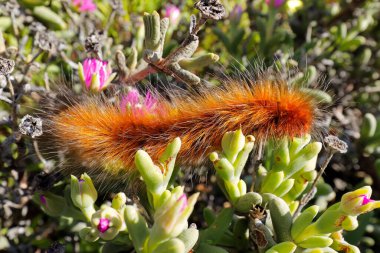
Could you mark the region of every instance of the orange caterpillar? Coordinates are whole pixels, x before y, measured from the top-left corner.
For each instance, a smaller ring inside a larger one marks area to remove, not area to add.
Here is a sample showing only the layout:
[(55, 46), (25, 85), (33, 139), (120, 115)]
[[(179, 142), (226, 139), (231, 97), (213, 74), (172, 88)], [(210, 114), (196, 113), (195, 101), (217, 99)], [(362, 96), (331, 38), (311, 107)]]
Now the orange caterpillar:
[(225, 132), (235, 130), (241, 127), (244, 133), (254, 135), (257, 141), (264, 141), (269, 138), (277, 138), (300, 136), (312, 132), (318, 125), (318, 105), (310, 95), (297, 88), (290, 88), (284, 80), (261, 80), (250, 83), (243, 81), (230, 81), (222, 88), (212, 88), (191, 96), (176, 96), (169, 99), (160, 98), (158, 102), (158, 108), (153, 114), (147, 111), (140, 113), (134, 113), (130, 110), (124, 111), (118, 106), (108, 103), (99, 103), (99, 99), (89, 99), (69, 105), (64, 109), (48, 117), (46, 121), (50, 132), (53, 136), (54, 145), (66, 150), (67, 156), (75, 164), (77, 168), (82, 167), (92, 176), (103, 175), (118, 175), (121, 181), (128, 181), (129, 172), (134, 171), (134, 155), (138, 149), (145, 149), (155, 160), (162, 153), (168, 143), (177, 136), (181, 138), (182, 146), (177, 159), (177, 165), (192, 167), (202, 165), (207, 159), (207, 155), (212, 151), (219, 149), (222, 137)]

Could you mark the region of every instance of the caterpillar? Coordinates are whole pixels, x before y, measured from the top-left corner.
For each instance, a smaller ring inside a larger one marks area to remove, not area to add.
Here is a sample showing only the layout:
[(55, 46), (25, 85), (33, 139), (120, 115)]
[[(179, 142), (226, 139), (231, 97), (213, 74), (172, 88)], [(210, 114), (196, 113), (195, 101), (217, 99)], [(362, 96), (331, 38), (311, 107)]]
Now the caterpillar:
[(290, 138), (307, 134), (320, 132), (319, 116), (321, 110), (318, 104), (309, 93), (299, 88), (290, 86), (285, 79), (277, 78), (269, 78), (264, 75), (253, 79), (241, 78), (236, 80), (228, 79), (222, 87), (206, 88), (195, 94), (177, 94), (168, 98), (158, 97), (156, 108), (153, 112), (143, 108), (137, 112), (133, 110), (126, 110), (117, 103), (101, 102), (95, 98), (82, 99), (78, 102), (67, 103), (64, 108), (50, 114), (44, 119), (44, 123), (51, 137), (52, 142), (51, 146), (61, 150), (65, 150), (67, 157), (76, 168), (81, 168), (92, 176), (97, 177), (104, 181), (115, 177), (119, 183), (128, 182), (130, 176), (134, 171), (134, 156), (137, 150), (143, 149), (151, 155), (153, 159), (157, 159), (164, 150), (167, 144), (176, 137), (181, 137), (182, 146), (176, 161), (177, 165), (185, 167), (199, 167), (207, 161), (208, 154), (212, 151), (220, 149), (221, 140), (224, 133), (241, 128), (244, 134), (253, 134), (257, 142), (273, 139)]

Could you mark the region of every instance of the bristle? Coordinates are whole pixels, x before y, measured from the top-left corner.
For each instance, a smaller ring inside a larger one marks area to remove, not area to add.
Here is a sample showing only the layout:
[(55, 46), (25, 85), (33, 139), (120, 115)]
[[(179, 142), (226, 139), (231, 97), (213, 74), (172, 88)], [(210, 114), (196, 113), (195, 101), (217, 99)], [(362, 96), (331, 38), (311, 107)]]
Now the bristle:
[(176, 137), (181, 137), (182, 145), (176, 164), (187, 167), (196, 167), (202, 165), (207, 160), (207, 156), (211, 151), (220, 149), (221, 138), (225, 132), (242, 128), (244, 134), (253, 134), (258, 141), (278, 138), (300, 136), (311, 133), (316, 125), (318, 108), (312, 97), (299, 89), (289, 87), (285, 81), (260, 79), (254, 82), (240, 81), (229, 81), (221, 88), (208, 89), (192, 96), (187, 95), (175, 96), (170, 99), (159, 98), (157, 108), (154, 112), (144, 111), (137, 113), (121, 110), (117, 105), (104, 102), (91, 98), (78, 103), (67, 104), (65, 109), (49, 117), (48, 122), (49, 131), (53, 136), (55, 146), (67, 150), (68, 156), (77, 167), (84, 167), (90, 175), (98, 175), (121, 176), (120, 180), (128, 181), (127, 177), (134, 171), (134, 155), (138, 149), (145, 149), (155, 160), (163, 152), (167, 144)]

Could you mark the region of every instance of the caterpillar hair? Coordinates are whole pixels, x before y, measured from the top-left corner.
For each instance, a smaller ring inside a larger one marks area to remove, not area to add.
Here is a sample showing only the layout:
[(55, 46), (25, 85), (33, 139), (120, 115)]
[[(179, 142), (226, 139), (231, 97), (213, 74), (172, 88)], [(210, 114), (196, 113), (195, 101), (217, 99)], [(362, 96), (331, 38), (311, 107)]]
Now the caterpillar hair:
[(128, 184), (134, 171), (134, 156), (137, 150), (144, 149), (156, 160), (164, 150), (167, 144), (176, 137), (181, 137), (182, 145), (176, 161), (178, 166), (195, 168), (203, 165), (207, 160), (208, 154), (212, 151), (220, 149), (220, 144), (224, 133), (241, 128), (244, 134), (253, 134), (257, 142), (273, 139), (290, 138), (307, 134), (315, 135), (321, 133), (320, 120), (321, 110), (320, 106), (310, 94), (297, 87), (293, 87), (288, 84), (287, 80), (278, 76), (262, 74), (254, 77), (233, 80), (229, 79), (220, 87), (203, 89), (196, 94), (177, 93), (166, 98), (158, 95), (158, 101), (154, 113), (143, 108), (137, 112), (133, 110), (126, 110), (120, 107), (118, 102), (107, 102), (103, 99), (88, 96), (76, 101), (69, 99), (65, 101), (61, 100), (61, 106), (55, 106), (54, 110), (48, 110), (44, 118), (44, 128), (48, 133), (50, 142), (49, 146), (65, 154), (66, 172), (77, 174), (84, 171), (94, 178), (106, 185), (116, 183), (110, 179), (117, 179), (117, 184)]

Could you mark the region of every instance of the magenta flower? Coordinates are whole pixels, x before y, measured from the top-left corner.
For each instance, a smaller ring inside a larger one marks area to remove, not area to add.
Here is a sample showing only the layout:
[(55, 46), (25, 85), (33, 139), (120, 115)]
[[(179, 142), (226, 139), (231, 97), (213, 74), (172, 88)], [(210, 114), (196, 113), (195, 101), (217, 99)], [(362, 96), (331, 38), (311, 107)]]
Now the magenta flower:
[(84, 12), (90, 12), (95, 11), (97, 7), (96, 6), (92, 0), (73, 0), (73, 2), (72, 2), (74, 6), (79, 7), (79, 11)]
[(86, 89), (93, 91), (101, 91), (108, 87), (110, 83), (114, 78), (116, 74), (111, 72), (112, 71), (107, 61), (103, 61), (95, 58), (88, 58), (84, 60), (83, 65), (79, 63), (79, 67), (78, 72), (79, 72), (79, 76)]
[(265, 0), (266, 4), (267, 4), (272, 7), (278, 8), (282, 6), (285, 2), (287, 0)]
[(91, 218), (91, 224), (93, 229), (95, 229), (95, 236), (98, 236), (104, 240), (113, 240), (118, 234), (121, 229), (123, 224), (123, 220), (120, 214), (114, 209), (110, 207), (106, 206), (104, 206), (99, 210), (94, 213)]
[(140, 113), (144, 111), (149, 112), (153, 112), (157, 107), (157, 99), (153, 96), (151, 92), (147, 91), (145, 98), (140, 95), (137, 89), (131, 89), (126, 96), (121, 97), (120, 108), (124, 113), (126, 109), (130, 109), (133, 113)]
[(180, 10), (177, 6), (169, 4), (169, 5), (166, 6), (165, 11), (165, 17), (169, 18), (171, 24), (176, 25), (178, 23), (180, 15)]
[(350, 215), (354, 216), (371, 211), (377, 208), (380, 208), (380, 201), (376, 201), (370, 198), (372, 193), (372, 191), (371, 187), (367, 186), (366, 186), (351, 192), (346, 193), (342, 196), (341, 205), (340, 207), (342, 211)]
[(109, 225), (110, 221), (106, 218), (100, 218), (100, 219), (99, 223), (97, 227), (99, 231), (99, 232), (103, 233), (107, 231), (109, 229)]

